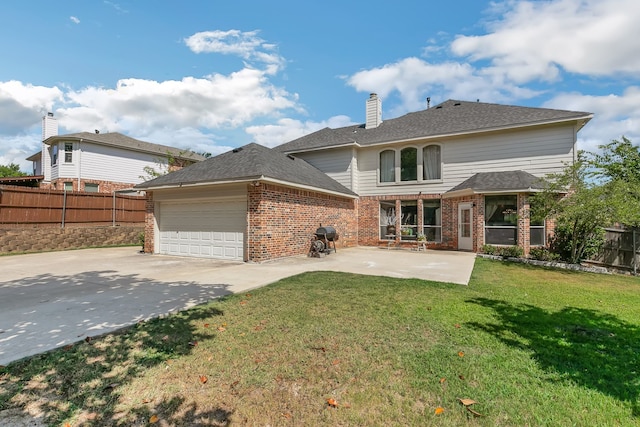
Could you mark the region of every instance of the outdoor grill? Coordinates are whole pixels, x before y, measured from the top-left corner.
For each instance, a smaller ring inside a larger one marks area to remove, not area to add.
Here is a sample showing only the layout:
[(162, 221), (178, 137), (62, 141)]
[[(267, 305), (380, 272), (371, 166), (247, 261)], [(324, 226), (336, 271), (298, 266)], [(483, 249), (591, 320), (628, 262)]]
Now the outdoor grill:
[(339, 237), (334, 227), (330, 226), (321, 226), (316, 229), (309, 254), (311, 256), (320, 256), (323, 254), (329, 254), (332, 250), (336, 252), (335, 240), (336, 242)]

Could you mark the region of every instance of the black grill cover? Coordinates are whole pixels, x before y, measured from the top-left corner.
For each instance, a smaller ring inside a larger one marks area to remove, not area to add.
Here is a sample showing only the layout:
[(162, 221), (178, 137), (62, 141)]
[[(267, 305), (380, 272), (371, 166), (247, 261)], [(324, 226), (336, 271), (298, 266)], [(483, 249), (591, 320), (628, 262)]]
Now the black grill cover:
[(319, 238), (323, 238), (327, 240), (328, 241), (332, 241), (337, 240), (337, 234), (335, 228), (331, 226), (321, 226), (316, 230), (315, 235)]

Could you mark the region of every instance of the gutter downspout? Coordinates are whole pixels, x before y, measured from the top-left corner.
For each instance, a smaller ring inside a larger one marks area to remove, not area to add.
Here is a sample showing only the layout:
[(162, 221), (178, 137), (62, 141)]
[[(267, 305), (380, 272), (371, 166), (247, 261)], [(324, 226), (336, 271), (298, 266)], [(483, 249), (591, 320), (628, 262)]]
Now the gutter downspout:
[(78, 191), (81, 191), (81, 174), (82, 176), (81, 169), (81, 152), (82, 154), (81, 148), (81, 144), (83, 140), (81, 137), (78, 143), (78, 177), (77, 179)]

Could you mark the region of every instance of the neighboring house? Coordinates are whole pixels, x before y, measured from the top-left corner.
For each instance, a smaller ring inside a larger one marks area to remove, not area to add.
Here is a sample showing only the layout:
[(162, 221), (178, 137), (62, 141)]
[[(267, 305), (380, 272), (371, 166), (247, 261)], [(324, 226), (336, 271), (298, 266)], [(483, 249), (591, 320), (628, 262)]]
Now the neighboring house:
[(128, 189), (150, 178), (147, 171), (152, 169), (158, 172), (172, 170), (204, 160), (204, 157), (190, 151), (142, 141), (117, 133), (84, 132), (57, 136), (57, 123), (51, 114), (43, 118), (43, 142), (41, 151), (27, 158), (33, 162), (33, 172), (35, 176), (42, 176), (40, 187), (71, 191), (77, 191), (110, 193), (117, 190)]
[(306, 253), (315, 230), (320, 224), (334, 226), (340, 235), (340, 246), (386, 246), (390, 242), (403, 246), (415, 246), (418, 235), (426, 235), (429, 247), (480, 252), (484, 244), (521, 246), (527, 254), (531, 246), (545, 245), (553, 226), (551, 221), (533, 222), (529, 219), (530, 195), (541, 189), (540, 177), (560, 171), (575, 159), (577, 133), (592, 117), (592, 113), (449, 100), (434, 107), (382, 122), (381, 100), (373, 93), (366, 103), (366, 123), (337, 129), (326, 128), (272, 149), (252, 144), (137, 186), (149, 193), (146, 251), (157, 253), (257, 261)]

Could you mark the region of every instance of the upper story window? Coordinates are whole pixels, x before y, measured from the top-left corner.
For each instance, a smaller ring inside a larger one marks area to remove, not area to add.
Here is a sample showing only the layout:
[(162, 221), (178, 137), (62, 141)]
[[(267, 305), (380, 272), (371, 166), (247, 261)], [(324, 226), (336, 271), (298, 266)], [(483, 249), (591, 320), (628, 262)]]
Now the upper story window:
[(65, 156), (64, 159), (65, 163), (72, 163), (73, 153), (73, 143), (65, 143), (64, 146), (64, 152)]
[(408, 147), (401, 150), (400, 159), (401, 163), (400, 168), (401, 174), (401, 181), (417, 181), (417, 149), (412, 147)]
[(57, 164), (58, 154), (58, 147), (57, 145), (53, 145), (51, 148), (51, 165), (53, 166)]
[(442, 165), (441, 146), (436, 144), (430, 144), (430, 145), (418, 147), (405, 147), (401, 149), (388, 149), (384, 150), (379, 153), (379, 183), (386, 184), (419, 183), (431, 181), (440, 181), (442, 178)]
[(385, 150), (380, 153), (380, 182), (395, 182), (395, 150)]
[(423, 180), (437, 180), (441, 179), (441, 149), (439, 145), (429, 145), (423, 148)]

